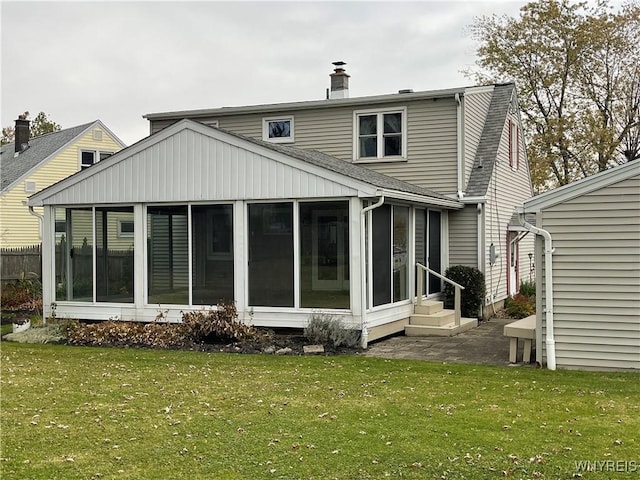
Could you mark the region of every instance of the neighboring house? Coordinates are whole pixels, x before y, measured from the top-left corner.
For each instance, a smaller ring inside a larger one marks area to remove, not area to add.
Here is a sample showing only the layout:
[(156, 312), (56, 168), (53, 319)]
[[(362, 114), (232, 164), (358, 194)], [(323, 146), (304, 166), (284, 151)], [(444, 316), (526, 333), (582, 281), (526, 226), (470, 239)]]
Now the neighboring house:
[(519, 210), (522, 215), (535, 216), (535, 223), (523, 221), (525, 227), (536, 234), (536, 255), (538, 267), (537, 284), (537, 361), (546, 364), (551, 368), (586, 369), (613, 369), (640, 370), (640, 161), (634, 161), (526, 200)]
[(71, 175), (100, 161), (125, 147), (123, 143), (99, 120), (82, 125), (46, 134), (29, 139), (29, 120), (20, 118), (16, 120), (15, 141), (1, 146), (0, 169), (0, 248), (13, 248), (33, 245), (41, 243), (40, 222), (41, 208), (31, 214), (27, 206), (27, 197)]
[[(413, 313), (419, 262), (442, 274), (449, 265), (464, 264), (480, 268), (487, 277), (487, 307), (517, 291), (519, 277), (529, 274), (526, 247), (516, 247), (523, 236), (507, 227), (514, 208), (532, 195), (514, 84), (506, 84), (425, 92), (402, 91), (398, 94), (348, 99), (348, 77), (339, 63), (332, 77), (331, 95), (326, 100), (272, 105), (149, 114), (152, 135), (117, 154), (104, 163), (64, 181), (31, 198), (30, 205), (45, 206), (45, 266), (45, 310), (54, 301), (58, 312), (70, 317), (151, 320), (165, 310), (170, 319), (178, 319), (181, 311), (212, 305), (222, 298), (235, 301), (240, 318), (262, 326), (304, 328), (311, 313), (320, 310), (337, 314), (364, 333), (365, 341), (404, 329)], [(118, 238), (111, 238), (99, 222), (116, 214), (129, 216), (135, 253), (127, 282), (133, 289), (106, 280), (108, 259), (98, 257)], [(53, 266), (53, 227), (55, 220), (66, 222), (66, 236), (74, 246), (81, 237), (88, 253), (96, 243), (96, 250), (80, 276), (73, 249)], [(442, 281), (430, 275), (424, 292), (429, 300), (441, 297)], [(91, 220), (102, 236), (92, 237)], [(507, 246), (516, 254), (508, 265)], [(74, 231), (84, 220), (89, 226)], [(115, 188), (102, 188), (106, 181)], [(117, 291), (128, 291), (125, 299)]]

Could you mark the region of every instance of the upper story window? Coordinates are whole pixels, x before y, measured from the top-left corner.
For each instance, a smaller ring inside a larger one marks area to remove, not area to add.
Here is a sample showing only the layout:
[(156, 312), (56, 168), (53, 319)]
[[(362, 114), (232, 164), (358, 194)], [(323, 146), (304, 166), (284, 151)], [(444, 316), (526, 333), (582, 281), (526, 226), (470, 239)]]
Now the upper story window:
[(263, 140), (275, 143), (294, 143), (294, 116), (284, 116), (286, 117), (263, 118)]
[(406, 108), (399, 109), (389, 109), (370, 111), (362, 111), (354, 112), (354, 124), (355, 132), (354, 159), (362, 161), (382, 161), (406, 159)]
[(100, 161), (104, 160), (113, 154), (113, 152), (108, 152), (88, 150), (82, 150), (80, 156), (80, 168), (85, 169)]
[(518, 123), (510, 119), (509, 122), (509, 164), (513, 170), (517, 170), (519, 167), (520, 145), (520, 135)]

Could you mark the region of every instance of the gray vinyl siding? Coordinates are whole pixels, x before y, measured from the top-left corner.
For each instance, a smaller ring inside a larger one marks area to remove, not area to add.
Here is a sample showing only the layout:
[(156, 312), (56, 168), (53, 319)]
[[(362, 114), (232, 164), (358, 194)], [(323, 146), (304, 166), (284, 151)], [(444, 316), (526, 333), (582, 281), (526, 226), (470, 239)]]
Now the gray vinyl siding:
[(477, 242), (478, 237), (477, 228), (477, 224), (478, 214), (476, 205), (466, 205), (465, 208), (461, 210), (449, 212), (449, 263), (451, 266), (462, 265), (478, 267)]
[[(553, 261), (554, 322), (557, 366), (561, 368), (640, 369), (640, 176), (636, 176), (543, 210), (540, 216), (542, 227), (551, 233), (554, 248)], [(543, 318), (543, 327), (547, 318)]]
[[(288, 145), (307, 150), (316, 150), (343, 160), (351, 162), (353, 158), (354, 112), (364, 110), (407, 108), (407, 161), (363, 163), (367, 168), (443, 194), (455, 194), (457, 186), (457, 142), (456, 101), (452, 98), (407, 101), (394, 104), (364, 104), (357, 106), (324, 108), (275, 113), (267, 111), (258, 114), (254, 113), (194, 118), (194, 120), (205, 123), (217, 119), (219, 128), (253, 138), (262, 138), (262, 118), (294, 116), (294, 143)], [(172, 124), (173, 120), (152, 121), (152, 132)]]
[(491, 102), (492, 92), (488, 91), (487, 92), (471, 93), (466, 93), (464, 99), (464, 135), (465, 151), (464, 160), (465, 172), (464, 185), (467, 184), (474, 161)]
[[(488, 296), (495, 302), (503, 300), (507, 297), (508, 260), (507, 251), (507, 227), (516, 207), (531, 197), (533, 193), (526, 161), (524, 146), (521, 142), (519, 168), (515, 171), (509, 164), (509, 115), (507, 115), (498, 151), (497, 160), (487, 192), (487, 200), (485, 206), (485, 278)], [(526, 258), (526, 275), (528, 279), (528, 252), (533, 253), (533, 240), (527, 239), (520, 247), (520, 278), (522, 279), (524, 258)], [(490, 266), (490, 247), (493, 242), (498, 256), (494, 265)], [(512, 121), (517, 121), (517, 117), (512, 116)]]

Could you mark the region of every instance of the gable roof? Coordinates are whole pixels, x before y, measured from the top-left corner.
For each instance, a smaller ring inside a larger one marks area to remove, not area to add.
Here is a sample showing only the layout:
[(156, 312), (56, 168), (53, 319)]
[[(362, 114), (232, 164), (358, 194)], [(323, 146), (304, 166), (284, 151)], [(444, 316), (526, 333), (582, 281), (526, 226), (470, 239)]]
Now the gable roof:
[(125, 145), (98, 120), (92, 122), (35, 137), (29, 139), (28, 148), (15, 157), (15, 141), (1, 146), (0, 163), (0, 192), (7, 190), (18, 180), (43, 163), (71, 142), (98, 124), (105, 130), (119, 143), (124, 147)]
[[(79, 172), (29, 197), (29, 205), (65, 203), (192, 201), (235, 198), (227, 186), (233, 185), (248, 198), (256, 198), (250, 190), (252, 181), (264, 181), (263, 187), (273, 191), (277, 188), (267, 175), (276, 171), (279, 179), (284, 178), (282, 172), (286, 169), (286, 176), (298, 171), (305, 179), (320, 179), (323, 184), (317, 195), (322, 196), (322, 188), (336, 195), (376, 196), (380, 195), (451, 208), (462, 208), (462, 203), (447, 197), (366, 169), (318, 152), (301, 150), (250, 138), (190, 120), (184, 119), (142, 140), (88, 169)], [(173, 161), (176, 156), (192, 163), (192, 171)], [(286, 189), (302, 191), (302, 187), (289, 180)], [(289, 191), (279, 190), (274, 198), (287, 198)], [(113, 187), (105, 189), (105, 182)], [(224, 152), (225, 146), (233, 149)], [(129, 183), (136, 188), (126, 188)], [(260, 175), (267, 176), (266, 181)]]
[(464, 196), (479, 197), (486, 195), (493, 173), (497, 157), (498, 150), (511, 100), (515, 89), (514, 83), (497, 84), (493, 92), (488, 112), (476, 153), (472, 169)]
[(640, 160), (635, 160), (615, 167), (577, 181), (549, 191), (533, 197), (524, 202), (522, 209), (528, 213), (535, 213), (545, 209), (606, 187), (614, 184), (640, 175)]

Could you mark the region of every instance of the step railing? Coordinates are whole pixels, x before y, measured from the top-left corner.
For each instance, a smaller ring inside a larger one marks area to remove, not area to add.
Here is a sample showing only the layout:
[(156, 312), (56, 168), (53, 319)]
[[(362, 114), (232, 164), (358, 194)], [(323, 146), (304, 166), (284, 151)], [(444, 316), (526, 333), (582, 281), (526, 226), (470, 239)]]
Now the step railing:
[(456, 327), (460, 327), (461, 311), (461, 292), (465, 287), (444, 276), (439, 273), (434, 271), (418, 262), (416, 263), (417, 275), (417, 304), (418, 306), (422, 305), (423, 297), (423, 278), (422, 271), (426, 272), (433, 275), (450, 284), (455, 288), (454, 297), (455, 325)]

